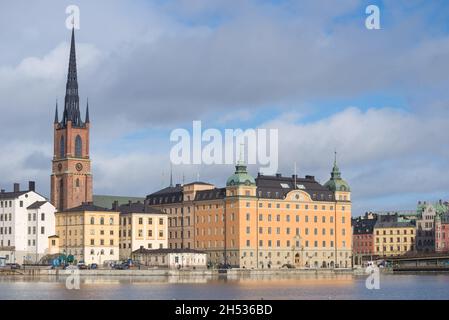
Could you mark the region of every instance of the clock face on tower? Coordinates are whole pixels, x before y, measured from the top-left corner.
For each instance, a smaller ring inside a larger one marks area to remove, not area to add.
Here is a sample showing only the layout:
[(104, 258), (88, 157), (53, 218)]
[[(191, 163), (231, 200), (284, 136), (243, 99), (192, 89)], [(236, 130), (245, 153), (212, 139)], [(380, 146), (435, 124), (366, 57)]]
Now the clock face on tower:
[(81, 163), (77, 163), (76, 165), (76, 169), (77, 171), (81, 171), (83, 169), (83, 165)]

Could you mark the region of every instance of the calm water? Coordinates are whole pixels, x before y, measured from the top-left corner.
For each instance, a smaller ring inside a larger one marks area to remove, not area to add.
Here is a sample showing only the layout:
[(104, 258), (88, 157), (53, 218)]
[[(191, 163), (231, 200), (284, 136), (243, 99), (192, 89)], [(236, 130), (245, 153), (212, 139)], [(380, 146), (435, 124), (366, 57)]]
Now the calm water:
[(80, 290), (67, 290), (65, 286), (65, 277), (0, 277), (0, 299), (136, 299), (227, 299), (234, 300), (257, 299), (403, 299), (442, 299), (449, 300), (449, 274), (439, 275), (432, 274), (426, 275), (381, 275), (380, 284), (380, 290), (368, 290), (365, 286), (365, 277), (349, 275), (309, 275), (284, 278), (264, 276), (260, 277), (234, 279), (218, 278), (164, 277), (81, 277)]

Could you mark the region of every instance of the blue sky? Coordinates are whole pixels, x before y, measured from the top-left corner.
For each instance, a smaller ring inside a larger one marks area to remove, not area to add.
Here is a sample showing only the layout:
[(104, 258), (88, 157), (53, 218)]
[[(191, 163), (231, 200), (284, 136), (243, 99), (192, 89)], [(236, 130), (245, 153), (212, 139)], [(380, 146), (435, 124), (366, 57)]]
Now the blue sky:
[[(279, 128), (279, 172), (285, 175), (293, 174), (293, 163), (298, 162), (299, 175), (313, 174), (322, 182), (328, 179), (335, 149), (339, 150), (339, 165), (353, 190), (354, 214), (360, 214), (367, 210), (414, 209), (418, 200), (436, 201), (449, 198), (449, 143), (446, 132), (449, 124), (449, 3), (445, 1), (400, 0), (394, 1), (325, 0), (285, 1), (242, 0), (237, 2), (228, 0), (112, 1), (64, 1), (48, 0), (35, 3), (19, 0), (2, 2), (0, 13), (0, 36), (4, 49), (0, 51), (0, 126), (6, 152), (0, 154), (0, 185), (8, 190), (13, 182), (35, 179), (42, 193), (49, 195), (49, 173), (52, 154), (52, 124), (55, 100), (63, 101), (67, 68), (70, 31), (65, 28), (65, 8), (72, 3), (80, 7), (81, 29), (76, 31), (79, 82), (82, 113), (88, 96), (92, 125), (91, 147), (95, 193), (144, 196), (168, 184), (170, 133), (175, 128), (191, 129), (193, 120), (202, 120), (204, 128), (230, 129), (263, 128)], [(188, 182), (199, 176), (222, 187), (233, 170), (232, 166), (174, 166), (177, 183), (185, 176)], [(381, 15), (381, 30), (367, 30), (365, 9), (368, 4), (379, 5)], [(251, 173), (257, 174), (258, 166), (251, 166)]]

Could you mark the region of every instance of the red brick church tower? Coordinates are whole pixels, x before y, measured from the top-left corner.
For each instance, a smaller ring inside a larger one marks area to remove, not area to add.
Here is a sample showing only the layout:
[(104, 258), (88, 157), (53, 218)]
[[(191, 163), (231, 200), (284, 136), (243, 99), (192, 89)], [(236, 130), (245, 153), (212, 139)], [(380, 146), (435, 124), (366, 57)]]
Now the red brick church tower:
[(52, 162), (51, 189), (51, 203), (55, 206), (58, 211), (63, 211), (80, 205), (84, 202), (92, 202), (92, 185), (91, 162), (89, 155), (89, 132), (90, 128), (89, 113), (89, 107), (87, 102), (86, 110), (85, 121), (81, 120), (79, 104), (74, 29), (73, 28), (72, 33), (69, 64), (63, 115), (61, 121), (59, 121), (58, 112), (58, 106), (56, 106), (54, 125), (54, 154)]

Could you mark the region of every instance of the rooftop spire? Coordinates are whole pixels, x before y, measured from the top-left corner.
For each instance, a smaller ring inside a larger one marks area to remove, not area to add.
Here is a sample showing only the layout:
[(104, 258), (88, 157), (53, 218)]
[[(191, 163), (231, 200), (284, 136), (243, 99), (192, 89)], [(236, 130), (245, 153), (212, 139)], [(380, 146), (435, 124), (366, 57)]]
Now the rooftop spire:
[(58, 100), (56, 99), (55, 115), (54, 123), (56, 124), (59, 123), (58, 108)]
[(173, 185), (173, 173), (172, 164), (170, 164), (170, 186), (172, 189)]
[(85, 118), (85, 123), (90, 123), (89, 112), (89, 102), (87, 97), (86, 115)]
[(62, 123), (65, 127), (68, 121), (71, 121), (73, 126), (79, 127), (83, 125), (80, 115), (77, 75), (76, 56), (74, 26), (72, 29), (69, 63), (66, 90), (64, 109)]

